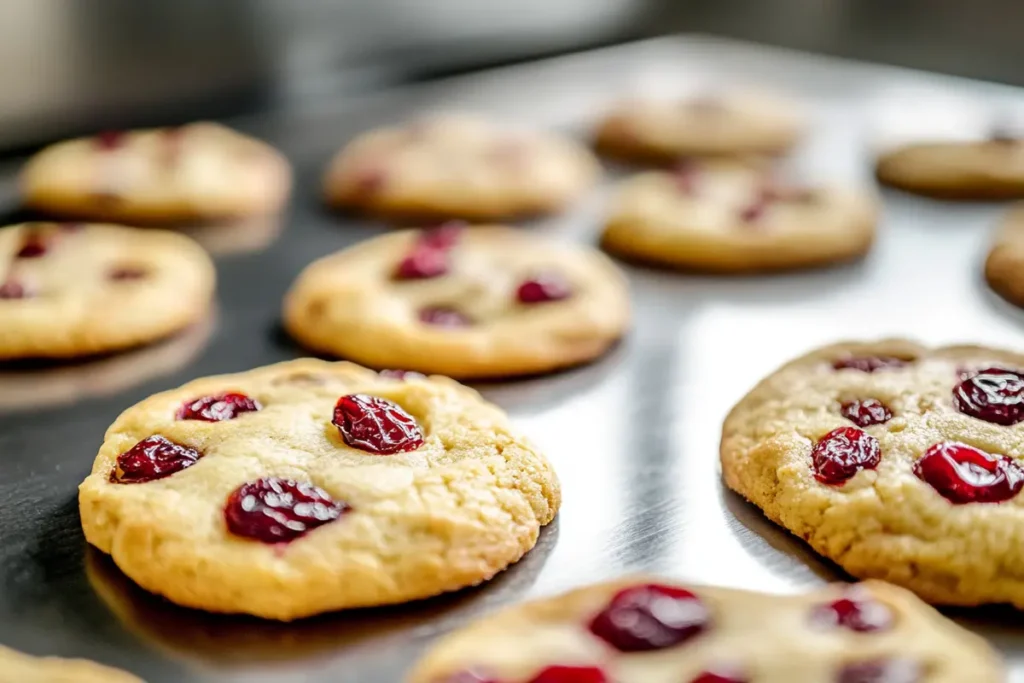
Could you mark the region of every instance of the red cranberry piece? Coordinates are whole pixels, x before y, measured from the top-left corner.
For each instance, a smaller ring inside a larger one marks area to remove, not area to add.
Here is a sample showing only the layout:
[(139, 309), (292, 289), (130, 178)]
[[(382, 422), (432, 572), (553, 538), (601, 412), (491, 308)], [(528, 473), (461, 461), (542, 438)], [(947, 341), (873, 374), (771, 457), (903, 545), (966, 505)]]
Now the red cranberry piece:
[(520, 303), (531, 304), (563, 300), (572, 296), (572, 289), (566, 279), (557, 273), (544, 273), (521, 283), (517, 289), (517, 299)]
[(699, 173), (699, 164), (695, 161), (691, 159), (685, 159), (678, 162), (672, 173), (672, 177), (676, 187), (679, 192), (686, 195), (695, 195)]
[(273, 477), (267, 477), (242, 485), (229, 496), (224, 513), (228, 529), (236, 535), (269, 543), (286, 543), (302, 536), (311, 530), (335, 520), (350, 509), (347, 504), (333, 500), (327, 492), (311, 484)]
[(115, 281), (137, 280), (145, 278), (149, 274), (146, 269), (136, 266), (124, 265), (126, 266), (117, 266), (111, 269), (108, 273), (108, 278)]
[(467, 224), (463, 221), (454, 220), (445, 222), (438, 226), (424, 231), (420, 236), (419, 243), (425, 246), (437, 249), (449, 249), (455, 246), (458, 242)]
[(197, 450), (171, 441), (162, 436), (155, 435), (139, 441), (135, 446), (119, 455), (115, 469), (111, 474), (111, 481), (119, 483), (143, 483), (163, 478), (188, 468), (195, 464), (201, 456)]
[(415, 419), (395, 403), (382, 398), (361, 394), (352, 394), (341, 397), (336, 404), (332, 422), (339, 430), (346, 444), (354, 448), (380, 455), (386, 455), (415, 450), (424, 444), (422, 431)]
[(949, 442), (934, 445), (915, 463), (913, 469), (916, 476), (933, 487), (937, 492), (953, 504), (982, 503), (996, 503), (1012, 499), (1024, 485), (1024, 470), (1014, 461), (1006, 456), (992, 455), (973, 447), (960, 443)]
[(1024, 420), (1024, 373), (1003, 368), (994, 367), (979, 371), (964, 379), (954, 389), (953, 394), (954, 404), (959, 412), (985, 421), (1007, 426), (1016, 424)]
[(210, 422), (216, 422), (233, 419), (244, 413), (259, 411), (262, 407), (259, 402), (242, 393), (234, 392), (230, 392), (219, 395), (200, 397), (187, 402), (180, 407), (176, 415), (177, 420), (196, 420)]
[(592, 666), (574, 666), (554, 665), (543, 668), (529, 683), (609, 683), (609, 678), (602, 669)]
[(9, 279), (0, 286), (0, 300), (8, 300), (29, 298), (31, 295), (24, 285), (12, 279)]
[(908, 361), (894, 357), (876, 356), (852, 356), (843, 359), (839, 359), (833, 362), (833, 368), (837, 370), (846, 369), (852, 369), (868, 373), (872, 373), (879, 370), (901, 367), (908, 364)]
[(898, 659), (880, 660), (848, 664), (841, 669), (835, 683), (915, 683), (921, 679), (921, 667), (913, 661)]
[(845, 417), (861, 427), (865, 427), (884, 423), (892, 418), (892, 413), (886, 405), (875, 399), (865, 399), (845, 402), (841, 405), (840, 412)]
[(15, 254), (15, 258), (22, 259), (38, 258), (44, 255), (48, 250), (48, 246), (41, 236), (37, 235), (30, 235), (26, 237), (17, 253)]
[(812, 460), (814, 475), (818, 481), (831, 485), (841, 485), (851, 478), (862, 469), (875, 469), (880, 461), (880, 447), (877, 439), (859, 429), (851, 427), (843, 427), (834, 430), (826, 435), (816, 443), (812, 450)]
[(447, 251), (418, 244), (399, 264), (395, 272), (395, 279), (427, 279), (441, 276), (447, 273), (449, 269), (449, 260)]
[(105, 151), (113, 150), (123, 145), (126, 140), (126, 134), (121, 131), (105, 131), (95, 135), (95, 141), (98, 148)]
[(698, 635), (708, 627), (710, 618), (707, 608), (695, 594), (683, 588), (653, 584), (646, 584), (630, 587), (619, 591), (605, 608), (593, 618), (589, 625), (591, 632), (621, 652), (637, 652), (663, 649), (681, 644)]
[(894, 619), (893, 614), (889, 607), (879, 602), (869, 599), (858, 599), (847, 597), (836, 600), (831, 603), (819, 605), (811, 612), (811, 619), (812, 623), (823, 628), (841, 627), (859, 633), (866, 633), (887, 630), (892, 626)]
[(749, 683), (749, 679), (737, 668), (733, 667), (727, 667), (706, 670), (693, 679), (690, 683)]
[(424, 308), (419, 313), (419, 321), (432, 325), (443, 327), (463, 327), (471, 325), (472, 321), (466, 316), (460, 312), (452, 308), (439, 306)]
[(760, 196), (742, 209), (739, 216), (741, 221), (745, 223), (752, 223), (761, 219), (767, 211), (771, 202), (766, 196)]
[(427, 377), (423, 374), (418, 372), (398, 369), (383, 369), (378, 374), (382, 377), (399, 380), (414, 379), (419, 379)]

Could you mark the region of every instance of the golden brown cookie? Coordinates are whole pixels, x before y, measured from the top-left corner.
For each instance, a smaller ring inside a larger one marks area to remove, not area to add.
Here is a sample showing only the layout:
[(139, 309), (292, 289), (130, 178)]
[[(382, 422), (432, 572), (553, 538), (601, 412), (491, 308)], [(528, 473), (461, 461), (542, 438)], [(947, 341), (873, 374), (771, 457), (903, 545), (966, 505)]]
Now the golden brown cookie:
[(1024, 198), (1024, 140), (998, 137), (988, 140), (913, 143), (898, 147), (879, 156), (876, 163), (876, 174), (880, 182), (912, 193), (944, 199), (987, 200)]
[(507, 130), (470, 116), (447, 115), (413, 122), (405, 126), (379, 129), (361, 135), (344, 147), (333, 159), (323, 179), (325, 197), (331, 205), (399, 218), (497, 220), (558, 212), (575, 200), (596, 181), (600, 168), (590, 153), (577, 143), (552, 133)]
[(1006, 677), (998, 656), (984, 640), (956, 625), (906, 591), (881, 582), (830, 586), (803, 594), (781, 596), (715, 587), (694, 586), (659, 577), (639, 576), (584, 587), (565, 594), (507, 608), (445, 637), (412, 669), (407, 683), (924, 683), (1001, 683)]
[(753, 272), (794, 269), (851, 260), (865, 255), (876, 237), (877, 204), (869, 194), (846, 188), (797, 186), (779, 181), (762, 164), (721, 161), (689, 161), (671, 172), (648, 172), (625, 181), (612, 204), (601, 244), (607, 251), (632, 260), (686, 269), (725, 272)]
[(142, 681), (131, 674), (86, 660), (49, 657), (35, 657), (0, 646), (0, 683), (142, 683)]
[(986, 279), (994, 291), (1011, 303), (1024, 307), (1024, 203), (1012, 208), (1002, 220), (985, 262), (984, 271)]
[(507, 376), (545, 372), (586, 362), (603, 354), (626, 330), (631, 313), (625, 277), (605, 256), (587, 247), (544, 240), (512, 228), (492, 226), (464, 229), (451, 224), (429, 231), (408, 230), (372, 239), (313, 263), (303, 271), (284, 301), (284, 320), (287, 330), (306, 347), (380, 368), (399, 368), (462, 378)]
[(289, 195), (291, 183), (290, 165), (280, 153), (264, 143), (217, 124), (202, 122), (175, 128), (103, 133), (93, 137), (70, 140), (47, 147), (29, 160), (21, 174), (20, 189), (24, 206), (51, 215), (88, 220), (134, 223), (172, 223), (234, 218), (273, 213), (280, 209)]
[(445, 378), (383, 376), (354, 364), (301, 359), (230, 375), (203, 378), (149, 398), (125, 411), (108, 430), (90, 475), (79, 488), (80, 513), (87, 541), (106, 553), (136, 583), (179, 604), (213, 612), (246, 613), (270, 619), (288, 620), (334, 610), (406, 602), (481, 583), (520, 559), (536, 543), (540, 527), (552, 521), (560, 502), (559, 485), (547, 459), (509, 428), (505, 414), (473, 391)]
[(213, 264), (205, 251), (189, 238), (171, 232), (92, 224), (25, 223), (0, 229), (0, 359), (77, 357), (110, 352), (140, 345), (171, 335), (209, 316), (216, 279)]
[(1024, 547), (1015, 536), (1024, 518), (1024, 465), (1024, 355), (977, 346), (960, 346), (931, 349), (900, 339), (871, 343), (844, 343), (826, 347), (792, 361), (765, 379), (734, 407), (722, 428), (721, 459), (725, 483), (856, 578), (882, 578), (912, 590), (931, 603), (957, 605), (1008, 603), (1024, 608), (1024, 582), (1016, 568), (1024, 564)]

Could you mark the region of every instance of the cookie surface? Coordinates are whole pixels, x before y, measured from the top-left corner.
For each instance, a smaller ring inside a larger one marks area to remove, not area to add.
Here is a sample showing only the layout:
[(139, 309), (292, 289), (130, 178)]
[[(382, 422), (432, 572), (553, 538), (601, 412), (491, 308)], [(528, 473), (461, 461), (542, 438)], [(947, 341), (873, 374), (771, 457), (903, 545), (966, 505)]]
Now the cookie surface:
[(786, 151), (797, 142), (803, 128), (803, 117), (795, 105), (775, 96), (761, 93), (723, 93), (704, 96), (690, 97), (675, 101), (632, 100), (620, 103), (609, 112), (599, 125), (596, 134), (596, 145), (603, 153), (631, 160), (659, 163), (674, 161), (682, 157), (707, 156), (775, 155)]
[(407, 230), (372, 239), (311, 264), (300, 276), (285, 299), (284, 318), (286, 329), (307, 347), (380, 368), (400, 368), (461, 378), (506, 376), (544, 372), (585, 362), (601, 355), (625, 332), (631, 314), (624, 276), (603, 254), (584, 246), (542, 240), (516, 229), (493, 226), (462, 229), (450, 224), (431, 231)]
[(0, 683), (143, 683), (140, 679), (125, 672), (85, 660), (50, 657), (36, 657), (21, 653), (6, 647), (0, 646)]
[(204, 250), (187, 237), (170, 232), (94, 224), (27, 223), (0, 229), (0, 358), (58, 358), (92, 355), (120, 350), (163, 338), (205, 318), (209, 314), (215, 283), (215, 268)]
[(863, 193), (836, 187), (794, 187), (775, 181), (766, 168), (758, 164), (718, 161), (690, 161), (673, 172), (653, 172), (641, 174), (625, 181), (613, 202), (601, 242), (606, 250), (629, 259), (673, 267), (722, 272), (755, 272), (815, 266), (854, 259), (867, 253), (875, 238), (877, 209), (874, 199)]
[(972, 200), (1024, 198), (1024, 141), (1012, 139), (994, 139), (990, 140), (922, 143), (910, 144), (896, 148), (879, 156), (876, 163), (876, 174), (880, 182), (909, 192), (938, 198)]
[(404, 602), (478, 584), (515, 562), (535, 544), (540, 527), (553, 519), (560, 501), (558, 482), (547, 460), (508, 428), (506, 416), (471, 390), (445, 378), (391, 378), (354, 365), (302, 359), (231, 375), (204, 378), (152, 397), (126, 410), (108, 430), (90, 475), (80, 486), (80, 512), (87, 541), (106, 553), (136, 583), (179, 604), (214, 612), (239, 612), (286, 621), (331, 610)]
[(333, 205), (398, 218), (494, 220), (558, 212), (580, 195), (595, 182), (600, 168), (590, 153), (579, 144), (553, 133), (507, 130), (470, 116), (447, 115), (410, 123), (406, 126), (380, 129), (363, 134), (344, 147), (331, 162), (323, 181), (326, 200)]
[(722, 428), (721, 459), (725, 483), (856, 578), (880, 578), (907, 587), (935, 604), (969, 605), (1008, 603), (1024, 608), (1024, 584), (1016, 568), (1024, 562), (1024, 548), (1018, 538), (1024, 516), (1024, 471), (1019, 463), (1024, 451), (1024, 355), (969, 345), (931, 349), (900, 339), (871, 343), (848, 343), (825, 347), (793, 361), (765, 379), (734, 407)]
[(1017, 205), (1011, 209), (1003, 219), (997, 231), (984, 266), (985, 277), (992, 289), (1009, 302), (1024, 307), (1024, 205)]
[(879, 581), (850, 586), (832, 585), (810, 593), (780, 596), (721, 588), (686, 585), (670, 579), (640, 576), (585, 587), (562, 595), (515, 606), (470, 625), (441, 640), (411, 672), (407, 683), (837, 683), (872, 682), (997, 683), (1005, 679), (998, 655), (981, 638), (962, 629), (907, 592)]
[(290, 193), (291, 173), (288, 161), (269, 145), (217, 124), (202, 122), (174, 128), (104, 133), (94, 137), (74, 139), (47, 147), (28, 161), (19, 179), (23, 205), (31, 209), (57, 216), (89, 220), (120, 222), (171, 223), (231, 218), (272, 213), (280, 209)]

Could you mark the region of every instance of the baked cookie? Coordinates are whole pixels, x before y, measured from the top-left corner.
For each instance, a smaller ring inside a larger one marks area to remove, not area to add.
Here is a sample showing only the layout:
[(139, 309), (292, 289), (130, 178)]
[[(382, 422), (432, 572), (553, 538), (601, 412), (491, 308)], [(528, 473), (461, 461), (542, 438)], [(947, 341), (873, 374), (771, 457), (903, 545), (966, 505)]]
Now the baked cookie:
[(810, 593), (782, 596), (721, 588), (693, 586), (658, 577), (638, 576), (585, 587), (562, 595), (515, 606), (472, 624), (444, 638), (412, 670), (407, 683), (925, 683), (1001, 683), (1005, 676), (999, 657), (983, 639), (959, 627), (905, 591), (881, 582), (829, 586)]
[(1010, 210), (997, 230), (995, 238), (986, 259), (984, 270), (986, 280), (994, 291), (1011, 303), (1024, 307), (1024, 204), (1019, 204)]
[(775, 96), (759, 93), (732, 92), (688, 97), (673, 101), (631, 100), (619, 103), (601, 121), (596, 132), (596, 145), (600, 151), (611, 156), (638, 161), (658, 163), (673, 162), (682, 157), (716, 156), (776, 155), (786, 151), (796, 143), (804, 127), (803, 117), (795, 105)]
[(512, 228), (492, 226), (463, 230), (455, 223), (431, 230), (405, 230), (369, 240), (313, 263), (303, 271), (284, 301), (284, 320), (287, 330), (306, 347), (380, 368), (395, 367), (462, 378), (496, 377), (545, 372), (590, 361), (605, 352), (625, 331), (631, 314), (625, 277), (605, 256), (585, 246), (541, 240)]
[(6, 647), (0, 646), (0, 683), (143, 683), (140, 679), (123, 671), (104, 666), (87, 660), (50, 657), (36, 657), (21, 653)]
[(70, 140), (47, 147), (28, 161), (19, 179), (22, 202), (28, 208), (56, 216), (103, 221), (134, 223), (171, 223), (223, 219), (272, 213), (280, 209), (290, 192), (291, 172), (288, 161), (269, 145), (217, 124), (201, 122), (180, 127), (124, 132), (107, 132), (93, 137)]
[(149, 398), (125, 411), (108, 430), (90, 475), (80, 486), (79, 504), (86, 540), (109, 555), (122, 571), (142, 587), (179, 604), (214, 612), (244, 613), (285, 621), (338, 609), (406, 602), (484, 582), (522, 557), (536, 542), (540, 527), (553, 519), (560, 502), (559, 485), (548, 461), (508, 427), (506, 416), (474, 391), (445, 378), (385, 377), (352, 364), (303, 359), (230, 375), (203, 378)]
[(1024, 521), (1024, 466), (1019, 461), (1024, 451), (1024, 355), (969, 345), (930, 349), (908, 341), (888, 340), (875, 343), (843, 343), (817, 350), (786, 365), (759, 384), (731, 411), (724, 425), (720, 456), (726, 485), (763, 509), (767, 516), (807, 541), (814, 549), (856, 577), (884, 579), (913, 590), (931, 603), (956, 605), (1009, 603), (1024, 609), (1024, 581), (1018, 567), (1024, 566), (1024, 548), (1016, 539), (1014, 530)]
[(793, 269), (850, 260), (865, 255), (875, 238), (877, 211), (875, 200), (865, 193), (836, 187), (800, 187), (779, 182), (762, 164), (727, 161), (690, 161), (680, 165), (674, 172), (647, 172), (626, 181), (614, 201), (602, 238), (603, 248), (628, 259), (673, 267), (722, 272), (749, 272)]
[(331, 205), (398, 218), (496, 220), (557, 212), (573, 201), (595, 182), (600, 168), (590, 153), (577, 143), (552, 133), (506, 130), (473, 117), (449, 115), (417, 121), (405, 126), (375, 130), (357, 137), (336, 155), (324, 176), (324, 194)]
[(86, 356), (120, 350), (160, 339), (202, 320), (209, 314), (215, 282), (215, 270), (206, 252), (189, 238), (170, 232), (91, 224), (28, 223), (0, 228), (0, 359)]
[(876, 175), (880, 182), (912, 193), (944, 199), (985, 200), (1024, 198), (1024, 138), (1006, 136), (1000, 133), (986, 140), (912, 143), (897, 147), (880, 155), (876, 163)]

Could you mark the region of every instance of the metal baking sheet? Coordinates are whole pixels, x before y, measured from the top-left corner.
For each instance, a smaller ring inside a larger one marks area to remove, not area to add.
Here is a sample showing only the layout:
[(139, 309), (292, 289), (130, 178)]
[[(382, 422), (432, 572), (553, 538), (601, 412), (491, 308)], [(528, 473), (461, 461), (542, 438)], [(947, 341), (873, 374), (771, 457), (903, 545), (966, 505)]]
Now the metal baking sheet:
[[(989, 293), (979, 273), (987, 242), (1003, 207), (995, 205), (951, 205), (883, 191), (885, 209), (877, 247), (862, 264), (774, 277), (707, 277), (629, 267), (636, 312), (635, 328), (623, 345), (594, 365), (555, 376), (480, 386), (552, 457), (564, 486), (563, 510), (525, 560), (483, 587), (416, 604), (326, 616), (288, 625), (204, 614), (175, 607), (136, 589), (105, 557), (86, 548), (79, 526), (75, 488), (87, 472), (105, 429), (120, 411), (149, 394), (210, 373), (231, 372), (302, 355), (278, 329), (279, 301), (298, 270), (316, 257), (379, 233), (382, 226), (329, 214), (318, 203), (319, 172), (336, 146), (366, 127), (436, 110), (470, 109), (517, 122), (558, 127), (582, 133), (606, 103), (624, 93), (749, 84), (786, 91), (804, 102), (814, 122), (810, 134), (789, 165), (796, 177), (869, 184), (872, 147), (892, 129), (978, 131), (995, 115), (1007, 117), (1024, 101), (1024, 91), (909, 71), (846, 62), (708, 38), (688, 37), (650, 41), (454, 79), (352, 102), (313, 101), (232, 123), (279, 146), (297, 166), (297, 190), (282, 233), (219, 257), (219, 312), (207, 337), (157, 357), (99, 367), (15, 368), (0, 376), (0, 419), (0, 642), (34, 653), (89, 657), (131, 670), (151, 683), (263, 681), (278, 683), (397, 683), (412, 660), (439, 635), (497, 606), (634, 570), (657, 571), (695, 581), (774, 591), (792, 591), (843, 578), (837, 570), (722, 487), (716, 459), (721, 422), (729, 407), (776, 365), (819, 344), (841, 339), (902, 335), (933, 343), (973, 341), (1024, 349), (1024, 316)], [(999, 609), (950, 613), (997, 644), (1024, 682), (1024, 643), (1017, 613)], [(608, 185), (568, 215), (525, 227), (556, 238), (595, 242)], [(25, 381), (25, 372), (41, 372), (39, 382)]]

